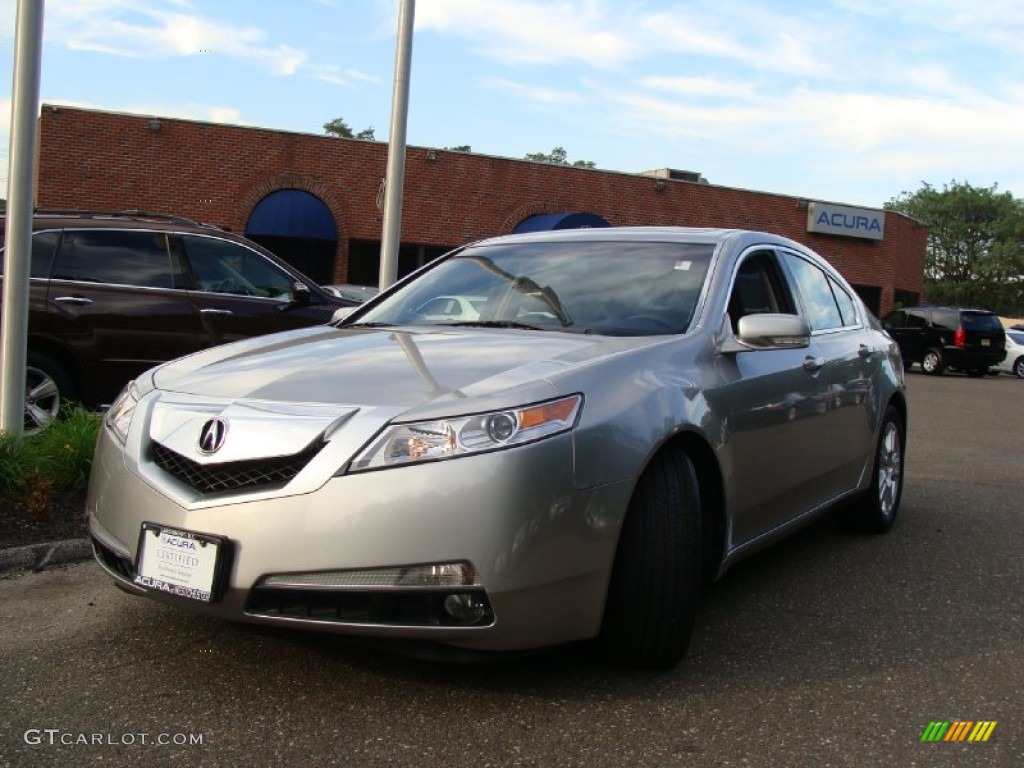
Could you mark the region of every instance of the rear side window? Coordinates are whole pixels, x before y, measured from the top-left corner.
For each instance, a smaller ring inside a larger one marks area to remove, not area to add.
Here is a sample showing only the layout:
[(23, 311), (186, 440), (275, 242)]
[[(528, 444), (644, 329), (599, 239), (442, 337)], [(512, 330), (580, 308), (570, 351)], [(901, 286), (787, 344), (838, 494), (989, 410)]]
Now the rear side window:
[(852, 326), (857, 324), (858, 320), (854, 301), (846, 291), (830, 276), (828, 276), (828, 281), (831, 288), (842, 317), (842, 324), (845, 326)]
[(994, 314), (971, 312), (962, 312), (962, 318), (963, 326), (966, 331), (973, 331), (989, 333), (997, 333), (1003, 329), (1002, 324)]
[(97, 230), (66, 231), (51, 278), (83, 282), (126, 285), (153, 288), (173, 288), (174, 284), (166, 234), (161, 232)]
[(902, 328), (907, 326), (907, 314), (903, 311), (895, 311), (886, 316), (884, 322), (884, 326), (888, 328)]
[(956, 331), (959, 326), (959, 320), (958, 313), (954, 310), (932, 310), (932, 324), (936, 327), (945, 330)]

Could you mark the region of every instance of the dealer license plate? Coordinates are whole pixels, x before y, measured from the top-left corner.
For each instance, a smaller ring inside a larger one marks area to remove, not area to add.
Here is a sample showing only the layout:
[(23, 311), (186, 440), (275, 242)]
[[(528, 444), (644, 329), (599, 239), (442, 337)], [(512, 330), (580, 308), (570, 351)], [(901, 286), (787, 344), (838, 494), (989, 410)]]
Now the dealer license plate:
[(214, 599), (222, 540), (216, 537), (143, 522), (134, 583), (140, 586), (203, 602), (210, 602)]

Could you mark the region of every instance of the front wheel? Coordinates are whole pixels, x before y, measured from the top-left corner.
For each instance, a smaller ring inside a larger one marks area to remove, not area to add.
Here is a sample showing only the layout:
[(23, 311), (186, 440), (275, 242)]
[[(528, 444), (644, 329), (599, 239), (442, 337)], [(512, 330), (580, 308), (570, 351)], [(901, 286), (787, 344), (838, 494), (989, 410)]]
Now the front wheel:
[(894, 406), (890, 405), (886, 410), (876, 448), (871, 486), (866, 493), (848, 506), (840, 509), (839, 520), (848, 527), (868, 533), (885, 533), (894, 525), (902, 495), (905, 434), (905, 427), (902, 417)]
[(29, 435), (36, 434), (44, 430), (58, 417), (62, 405), (75, 396), (74, 383), (62, 365), (48, 355), (41, 352), (29, 350), (26, 361), (26, 378), (24, 420), (24, 434)]
[(701, 505), (697, 475), (692, 462), (681, 450), (667, 450), (656, 456), (640, 478), (626, 513), (619, 539), (598, 643), (605, 659), (614, 664), (646, 668), (667, 668), (678, 662), (686, 652), (693, 631), (701, 573)]

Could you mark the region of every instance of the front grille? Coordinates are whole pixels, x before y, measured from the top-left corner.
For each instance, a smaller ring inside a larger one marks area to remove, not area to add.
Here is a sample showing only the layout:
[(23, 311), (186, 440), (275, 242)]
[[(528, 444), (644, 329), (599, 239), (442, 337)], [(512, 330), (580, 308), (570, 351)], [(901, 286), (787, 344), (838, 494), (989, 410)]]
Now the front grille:
[(296, 476), (321, 449), (323, 443), (317, 442), (299, 453), (288, 456), (230, 462), (206, 465), (198, 463), (154, 441), (153, 446), (153, 460), (158, 467), (183, 483), (204, 494), (243, 490), (251, 490), (272, 486), (283, 486)]
[(115, 573), (130, 581), (134, 580), (134, 567), (132, 562), (127, 558), (119, 555), (104, 545), (94, 536), (91, 538), (94, 551), (99, 560), (108, 568)]
[[(267, 588), (258, 586), (251, 590), (246, 609), (247, 613), (266, 617), (299, 619), (342, 624), (405, 626), (488, 626), (494, 623), (494, 615), (483, 590), (453, 590), (449, 591), (401, 590), (374, 591)], [(444, 609), (445, 598), (454, 592), (476, 595), (487, 608), (479, 620), (466, 622), (455, 619)]]

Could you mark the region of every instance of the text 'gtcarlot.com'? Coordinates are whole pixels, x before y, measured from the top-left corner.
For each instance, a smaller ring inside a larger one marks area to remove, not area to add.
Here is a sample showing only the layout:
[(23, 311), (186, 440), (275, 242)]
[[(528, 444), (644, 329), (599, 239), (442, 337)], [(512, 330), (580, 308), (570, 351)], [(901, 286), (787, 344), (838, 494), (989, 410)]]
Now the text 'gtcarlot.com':
[(162, 733), (152, 734), (147, 732), (115, 734), (107, 733), (79, 733), (54, 729), (27, 729), (23, 736), (25, 743), (30, 745), (97, 746), (128, 746), (139, 745), (162, 746), (192, 746), (203, 745), (203, 734), (183, 733)]

